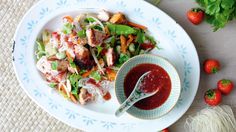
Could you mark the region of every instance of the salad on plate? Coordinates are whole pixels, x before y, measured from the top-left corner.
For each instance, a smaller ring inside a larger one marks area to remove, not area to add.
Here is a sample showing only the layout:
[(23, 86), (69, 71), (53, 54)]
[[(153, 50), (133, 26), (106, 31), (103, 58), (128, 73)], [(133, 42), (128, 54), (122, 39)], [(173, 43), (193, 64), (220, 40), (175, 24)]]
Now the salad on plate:
[(130, 58), (138, 55), (147, 53), (156, 47), (157, 47), (157, 41), (151, 36), (149, 34), (145, 26), (129, 21), (123, 13), (119, 12), (114, 14), (103, 10), (97, 13), (84, 13), (74, 17), (72, 16), (65, 16), (62, 18), (63, 24), (60, 29), (54, 31), (50, 31), (46, 29), (42, 32), (36, 41), (37, 46), (36, 55), (37, 63), (36, 61), (36, 66), (50, 87), (55, 89), (65, 97), (77, 104), (84, 104), (95, 101), (99, 98), (103, 100), (108, 100), (112, 97), (109, 92), (110, 88), (110, 83), (115, 80), (116, 74), (120, 66)]

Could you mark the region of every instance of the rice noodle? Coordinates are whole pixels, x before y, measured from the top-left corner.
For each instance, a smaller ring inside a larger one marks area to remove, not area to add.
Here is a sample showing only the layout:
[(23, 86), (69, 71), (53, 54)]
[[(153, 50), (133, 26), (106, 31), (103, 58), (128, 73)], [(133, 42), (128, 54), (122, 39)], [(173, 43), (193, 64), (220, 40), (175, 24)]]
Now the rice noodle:
[(94, 60), (98, 67), (98, 69), (101, 73), (103, 76), (105, 74), (103, 68), (102, 70), (102, 66), (100, 65), (98, 60), (93, 49), (90, 47), (90, 51)]
[(189, 118), (187, 118), (185, 126), (188, 131), (191, 132), (236, 132), (236, 121), (232, 110), (230, 106), (226, 105), (221, 105), (223, 106), (208, 107), (204, 109), (197, 113), (198, 114), (192, 117), (191, 115)]

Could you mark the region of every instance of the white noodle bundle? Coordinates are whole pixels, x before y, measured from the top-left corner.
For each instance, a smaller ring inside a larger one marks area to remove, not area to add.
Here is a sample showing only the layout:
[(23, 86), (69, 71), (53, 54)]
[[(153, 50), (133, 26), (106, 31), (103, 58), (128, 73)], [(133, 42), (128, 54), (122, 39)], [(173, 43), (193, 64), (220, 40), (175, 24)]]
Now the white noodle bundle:
[(224, 105), (220, 106), (210, 107), (204, 109), (199, 112), (198, 112), (196, 116), (187, 118), (185, 126), (190, 132), (236, 132), (236, 121), (232, 110), (230, 106)]

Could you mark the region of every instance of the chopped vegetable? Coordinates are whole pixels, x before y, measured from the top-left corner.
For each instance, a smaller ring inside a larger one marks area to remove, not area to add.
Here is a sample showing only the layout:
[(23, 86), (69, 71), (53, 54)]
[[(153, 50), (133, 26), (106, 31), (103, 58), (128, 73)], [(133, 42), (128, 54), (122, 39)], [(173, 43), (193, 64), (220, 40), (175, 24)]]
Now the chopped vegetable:
[(120, 56), (119, 60), (119, 64), (122, 64), (127, 61), (130, 57), (128, 55), (121, 53)]
[(136, 34), (137, 30), (131, 27), (126, 25), (113, 24), (109, 24), (107, 25), (109, 29), (109, 31), (112, 33), (110, 34), (123, 35)]
[(72, 23), (73, 22), (73, 18), (70, 16), (66, 16), (62, 18), (66, 20), (66, 22)]
[(100, 31), (103, 31), (103, 28), (97, 25), (96, 25), (92, 28), (95, 29), (96, 29)]
[(101, 76), (98, 71), (93, 71), (90, 75), (91, 78), (97, 81), (100, 81), (101, 80)]
[(135, 46), (132, 42), (129, 46), (129, 51), (131, 52), (135, 52)]
[(66, 56), (65, 52), (59, 52), (61, 53), (57, 53), (56, 56), (58, 59), (62, 59), (66, 58)]
[(111, 18), (110, 21), (112, 23), (125, 24), (127, 21), (124, 15), (125, 14), (123, 14), (119, 12), (119, 13), (114, 14)]
[(134, 23), (129, 21), (127, 24), (130, 26), (144, 30), (148, 29), (147, 28), (147, 27), (144, 26), (139, 24)]
[(37, 59), (40, 59), (41, 57), (46, 55), (45, 48), (45, 47), (42, 41), (38, 40), (36, 40), (36, 44), (38, 45), (36, 55), (37, 55)]
[(103, 49), (104, 48), (100, 46), (96, 46), (97, 50), (97, 57), (98, 57)]
[(138, 30), (137, 36), (135, 42), (139, 42), (137, 43), (142, 44), (144, 43), (146, 39), (145, 34), (142, 30)]
[(70, 99), (71, 99), (73, 103), (77, 104), (78, 102), (75, 96), (73, 96), (78, 94), (74, 94), (70, 93)]
[(49, 31), (48, 30), (44, 30), (42, 33), (42, 38), (43, 44), (45, 44), (49, 43), (51, 35)]
[(72, 29), (75, 27), (70, 23), (65, 23), (62, 29), (62, 31), (64, 34), (68, 34), (72, 33)]
[(49, 87), (54, 88), (57, 86), (57, 83), (49, 83)]
[(83, 76), (81, 77), (85, 78), (89, 76), (95, 69), (90, 69), (92, 70), (87, 71), (81, 75)]
[(86, 37), (86, 30), (80, 30), (81, 31), (78, 31), (77, 35), (79, 36), (77, 37), (84, 38)]
[(126, 38), (122, 35), (120, 36), (121, 46), (121, 51), (122, 53), (126, 53), (127, 47), (127, 43)]
[(79, 83), (79, 81), (82, 77), (78, 74), (72, 74), (69, 76), (69, 80), (71, 84), (72, 88), (71, 93), (75, 95), (78, 94), (79, 86), (78, 81)]
[(84, 20), (86, 23), (92, 23), (97, 21), (93, 18), (89, 17), (88, 17)]
[(107, 76), (110, 81), (114, 81), (116, 77), (116, 71), (112, 69), (108, 68), (106, 70)]
[(72, 68), (76, 68), (76, 65), (72, 59), (69, 59), (69, 63)]
[(58, 62), (57, 61), (53, 61), (51, 64), (52, 71), (53, 70), (57, 70), (58, 64)]

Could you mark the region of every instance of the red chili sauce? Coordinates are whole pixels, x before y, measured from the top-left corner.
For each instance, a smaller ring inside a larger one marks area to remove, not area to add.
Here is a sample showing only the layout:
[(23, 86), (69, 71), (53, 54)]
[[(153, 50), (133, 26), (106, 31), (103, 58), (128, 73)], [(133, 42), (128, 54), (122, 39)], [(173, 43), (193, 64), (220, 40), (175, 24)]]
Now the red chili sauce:
[(145, 63), (147, 64), (140, 64), (133, 68), (129, 71), (125, 78), (124, 85), (124, 89), (125, 95), (128, 99), (128, 97), (134, 89), (135, 85), (140, 77), (145, 73), (149, 71), (151, 71), (143, 80), (141, 89), (145, 91), (143, 92), (151, 92), (156, 90), (154, 89), (159, 89), (159, 91), (154, 95), (150, 97), (144, 99), (134, 104), (137, 107), (144, 110), (150, 110), (158, 107), (162, 105), (167, 99), (170, 93), (171, 89), (171, 82), (170, 78), (168, 74), (164, 69), (157, 65), (153, 64)]

